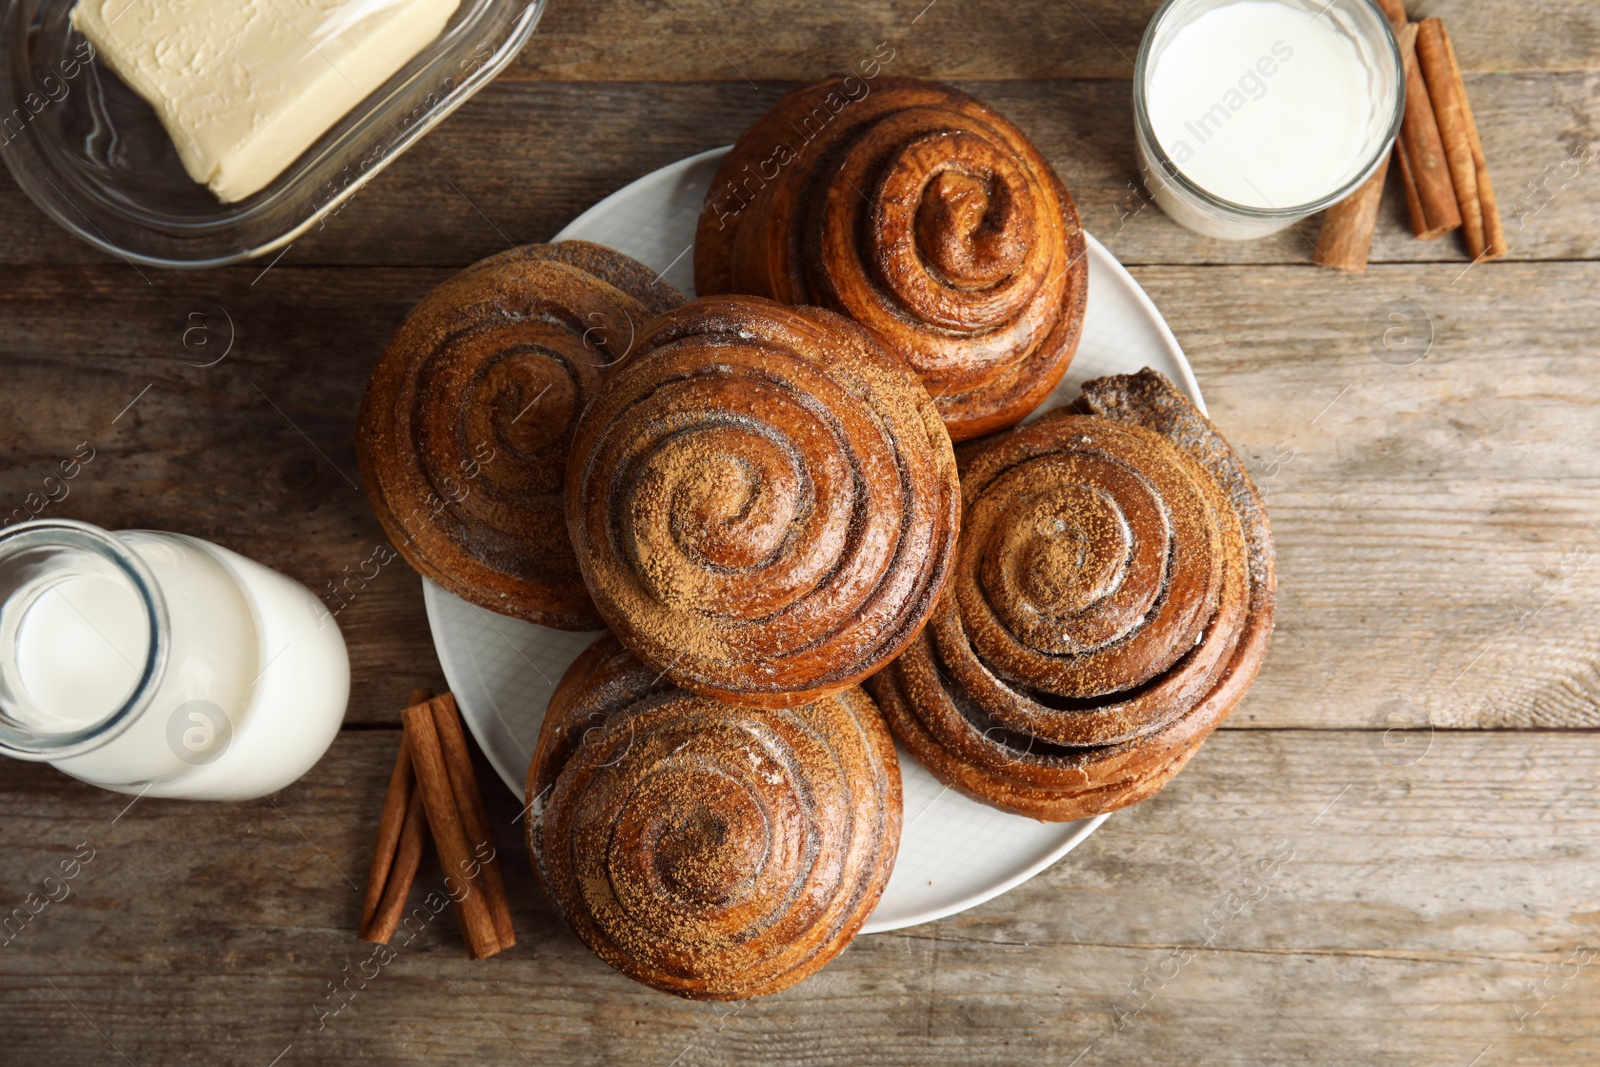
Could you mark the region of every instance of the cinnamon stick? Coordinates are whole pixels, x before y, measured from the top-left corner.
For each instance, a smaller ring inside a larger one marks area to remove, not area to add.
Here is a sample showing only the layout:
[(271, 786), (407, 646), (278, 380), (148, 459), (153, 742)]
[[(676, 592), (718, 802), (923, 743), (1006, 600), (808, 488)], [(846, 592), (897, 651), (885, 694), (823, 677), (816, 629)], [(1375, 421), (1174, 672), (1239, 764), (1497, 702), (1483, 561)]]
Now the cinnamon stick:
[(1464, 96), (1464, 87), (1453, 77), (1445, 44), (1442, 20), (1430, 17), (1418, 23), (1417, 62), (1428, 88), (1462, 224), (1461, 228), (1470, 255), (1475, 259), (1483, 253), (1485, 246), (1484, 223), (1477, 185), (1476, 171), (1461, 103)]
[(403, 718), (411, 750), (412, 763), (433, 839), (447, 880), (446, 885), (471, 957), (477, 960), (496, 954), (502, 947), (481, 880), (475, 881), (465, 876), (475, 863), (444, 755), (432, 708), (437, 699), (405, 710)]
[[(399, 862), (403, 852), (406, 833), (411, 830), (414, 790), (414, 777), (408, 743), (402, 731), (401, 743), (385, 797), (365, 893), (358, 936), (360, 940), (386, 943), (393, 932), (393, 925), (385, 931), (376, 919), (386, 898), (397, 894), (402, 904), (416, 874), (416, 865)], [(425, 690), (411, 690), (409, 704), (414, 705), (426, 702), (433, 695)], [(420, 841), (416, 859), (420, 862)]]
[(1327, 210), (1314, 252), (1313, 263), (1350, 273), (1365, 273), (1383, 191), (1389, 168), (1389, 154), (1385, 155), (1377, 168), (1357, 190), (1344, 200)]
[[(451, 694), (446, 693), (431, 703), (431, 708), (454, 795), (477, 866), (477, 880), (482, 884), (501, 949), (512, 947), (516, 941), (498, 859), (458, 711)], [(468, 869), (462, 868), (459, 873), (465, 875)], [(486, 859), (482, 849), (488, 849)]]
[[(1351, 273), (1365, 273), (1390, 163), (1390, 155), (1386, 155), (1372, 175), (1351, 195), (1327, 211), (1313, 258), (1315, 263)], [(1406, 24), (1395, 29), (1408, 75), (1415, 61), (1415, 42), (1417, 31), (1414, 25)]]
[(1377, 0), (1378, 5), (1383, 11), (1398, 32), (1399, 26), (1407, 23), (1407, 16), (1401, 0)]
[(387, 944), (394, 935), (404, 914), (410, 890), (421, 861), (427, 833), (426, 817), (420, 792), (413, 789), (398, 844), (391, 874), (380, 901), (370, 923), (364, 924), (359, 938), (364, 941)]
[(1407, 170), (1415, 190), (1421, 217), (1413, 216), (1413, 231), (1421, 239), (1432, 240), (1461, 227), (1462, 221), (1446, 156), (1432, 101), (1418, 63), (1407, 74), (1406, 98), (1401, 135)]
[(1459, 87), (1459, 99), (1473, 161), (1478, 195), (1484, 227), (1485, 248), (1481, 254), (1475, 254), (1474, 258), (1494, 259), (1505, 255), (1509, 250), (1494, 188), (1489, 173), (1479, 133), (1449, 35), (1441, 23), (1440, 31), (1453, 82)]
[(1403, 140), (1397, 138), (1392, 155), (1399, 172), (1409, 217), (1414, 232), (1418, 232), (1426, 227), (1426, 221), (1406, 153)]
[[(1417, 65), (1413, 64), (1406, 68), (1406, 94), (1401, 131), (1397, 144), (1401, 175), (1413, 230), (1416, 236), (1424, 240), (1433, 240), (1461, 226), (1461, 219), (1437, 122), (1425, 79)], [(1378, 0), (1404, 50), (1408, 47), (1401, 35), (1408, 25), (1401, 0)]]

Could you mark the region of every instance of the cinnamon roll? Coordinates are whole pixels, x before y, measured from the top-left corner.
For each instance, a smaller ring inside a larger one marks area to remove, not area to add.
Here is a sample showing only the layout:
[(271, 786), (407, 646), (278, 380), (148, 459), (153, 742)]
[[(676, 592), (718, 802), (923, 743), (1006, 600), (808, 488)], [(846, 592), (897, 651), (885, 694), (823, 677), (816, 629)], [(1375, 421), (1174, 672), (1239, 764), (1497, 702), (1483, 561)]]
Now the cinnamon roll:
[(517, 248), (474, 265), (435, 289), (414, 308), (388, 345), (368, 384), (358, 420), (357, 452), (370, 501), (394, 547), (416, 570), (453, 593), (490, 610), (561, 629), (594, 629), (602, 625), (583, 585), (565, 525), (562, 490), (572, 432), (578, 416), (598, 390), (608, 365), (625, 355), (650, 317), (682, 302), (683, 297), (642, 264), (600, 245), (570, 241)]
[(1087, 415), (1062, 411), (962, 450), (963, 530), (953, 575), (925, 633), (870, 685), (898, 739), (941, 780), (968, 795), (1009, 811), (1051, 821), (1079, 819), (1146, 799), (1178, 772), (1201, 742), (1236, 706), (1259, 668), (1271, 636), (1275, 582), (1272, 539), (1262, 501), (1237, 457), (1216, 430), (1165, 378), (1148, 368), (1136, 375), (1103, 378), (1086, 384), (1080, 403)]
[(901, 784), (894, 744), (870, 698), (856, 686), (796, 709), (761, 712), (695, 696), (667, 683), (606, 634), (581, 656), (561, 679), (547, 711), (528, 781), (529, 845), (538, 879), (569, 927), (607, 964), (656, 989), (695, 999), (737, 999), (777, 992), (821, 968), (843, 950), (874, 909), (894, 863), (901, 826)]
[(569, 526), (586, 581), (601, 617), (632, 652), (677, 685), (703, 695), (760, 707), (793, 707), (854, 684), (894, 658), (925, 623), (951, 564), (958, 526), (959, 490), (952, 446), (926, 393), (911, 372), (866, 331), (832, 312), (747, 297), (698, 299), (655, 320), (578, 423), (567, 482)]
[(920, 375), (954, 440), (964, 440), (1011, 426), (1032, 411), (1058, 384), (1078, 344), (1085, 312), (1087, 269), (1085, 239), (1073, 201), (1048, 162), (1014, 125), (981, 102), (948, 86), (915, 78), (830, 79), (789, 93), (739, 138), (712, 182), (697, 229), (694, 282), (700, 296), (737, 291), (837, 310), (878, 333)]

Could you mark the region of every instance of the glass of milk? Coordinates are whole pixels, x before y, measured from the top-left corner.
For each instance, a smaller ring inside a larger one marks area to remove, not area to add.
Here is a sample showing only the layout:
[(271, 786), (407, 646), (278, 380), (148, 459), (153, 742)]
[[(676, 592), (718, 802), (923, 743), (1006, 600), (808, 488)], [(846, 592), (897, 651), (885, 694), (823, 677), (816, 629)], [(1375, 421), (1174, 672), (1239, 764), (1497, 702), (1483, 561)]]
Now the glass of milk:
[(1166, 0), (1146, 30), (1136, 64), (1134, 83), (1136, 145), (1141, 172), (1158, 205), (1174, 220), (1195, 232), (1228, 239), (1248, 239), (1276, 232), (1352, 194), (1383, 160), (1399, 130), (1405, 98), (1402, 59), (1388, 20), (1370, 0)]
[(339, 731), (348, 699), (350, 670), (342, 637), (330, 614), (308, 590), (280, 574), (216, 545), (179, 534), (144, 531), (109, 532), (82, 522), (45, 519), (0, 530), (0, 754), (47, 763), (79, 779), (120, 792), (201, 799), (248, 799), (276, 791), (296, 780), (317, 762)]

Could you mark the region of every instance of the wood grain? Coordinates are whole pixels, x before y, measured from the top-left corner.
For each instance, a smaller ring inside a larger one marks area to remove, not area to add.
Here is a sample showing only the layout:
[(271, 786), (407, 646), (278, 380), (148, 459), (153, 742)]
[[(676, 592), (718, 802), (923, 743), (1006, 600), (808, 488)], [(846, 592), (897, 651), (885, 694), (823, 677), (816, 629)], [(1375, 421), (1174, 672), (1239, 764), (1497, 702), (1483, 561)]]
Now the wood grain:
[[(294, 244), (272, 270), (309, 265), (428, 265), (455, 268), (519, 242), (545, 240), (600, 198), (660, 166), (731, 141), (782, 94), (785, 84), (518, 83), (500, 80), (459, 110), (320, 227)], [(1131, 88), (1125, 80), (1042, 82), (961, 81), (961, 86), (1007, 115), (1037, 143), (1071, 190), (1086, 227), (1126, 263), (1310, 263), (1320, 219), (1253, 243), (1200, 238), (1169, 221), (1139, 184), (1133, 149)], [(1468, 75), (1468, 88), (1500, 199), (1514, 260), (1600, 257), (1600, 216), (1591, 208), (1600, 192), (1600, 75)], [(68, 236), (37, 211), (9, 181), (0, 181), (0, 264), (56, 265), (118, 263)], [(1390, 184), (1372, 249), (1371, 262), (1468, 262), (1456, 238), (1420, 243), (1409, 234), (1399, 188)], [(124, 264), (131, 281), (143, 280)]]
[[(111, 1043), (136, 1064), (265, 1064), (291, 1046), (282, 1063), (430, 1063), (929, 1064), (1067, 1063), (1087, 1047), (1082, 1064), (1468, 1063), (1490, 1045), (1484, 1064), (1585, 1063), (1598, 1056), (1593, 870), (1600, 859), (1600, 799), (1589, 785), (1600, 736), (1552, 733), (1415, 735), (1406, 766), (1369, 733), (1336, 731), (1235, 732), (1216, 736), (1162, 794), (1113, 818), (1062, 863), (1002, 899), (946, 921), (859, 940), (822, 974), (778, 996), (740, 1005), (691, 1005), (635, 985), (594, 959), (551, 915), (521, 854), (517, 799), (501, 788), (488, 794), (522, 942), (493, 961), (468, 962), (452, 922), (441, 914), (362, 987), (331, 1015), (328, 985), (361, 968), (373, 948), (352, 938), (361, 896), (341, 875), (359, 871), (392, 754), (392, 731), (346, 733), (312, 774), (273, 801), (231, 806), (144, 800), (112, 823), (125, 801), (35, 766), (0, 765), (0, 848), (7, 857), (0, 901), (19, 901), (82, 840), (97, 849), (62, 902), (46, 906), (7, 947), (0, 983), (9, 1011), (0, 1024), (9, 1064), (120, 1063)], [(414, 906), (441, 878), (431, 863), (420, 876)], [(1587, 945), (1591, 962), (1564, 964)]]
[[(445, 689), (425, 623), (419, 579), (399, 558), (377, 567), (385, 537), (361, 490), (352, 437), (356, 409), (377, 352), (411, 305), (448, 271), (272, 271), (251, 285), (259, 270), (220, 271), (197, 275), (155, 272), (148, 285), (124, 265), (103, 268), (8, 272), (0, 284), (0, 336), (5, 340), (0, 392), (0, 516), (25, 515), (45, 500), (46, 479), (85, 442), (94, 452), (58, 503), (47, 503), (40, 515), (83, 519), (110, 528), (176, 529), (232, 548), (307, 585), (334, 614), (353, 659), (349, 721), (398, 722), (398, 711), (409, 688)], [(223, 361), (206, 367), (226, 350), (230, 320), (237, 333)]]
[(1600, 592), (1600, 467), (1595, 448), (1597, 383), (1581, 323), (1600, 321), (1592, 264), (1518, 265), (1487, 269), (1377, 267), (1359, 278), (1311, 269), (1152, 267), (1133, 272), (1174, 326), (1222, 430), (1250, 461), (1271, 513), (1279, 559), (1279, 627), (1263, 673), (1231, 725), (1352, 726), (1376, 724), (1400, 701), (1418, 706), (1437, 724), (1456, 726), (1600, 726), (1600, 638), (1590, 609)]
[[(791, 5), (769, 0), (654, 0), (644, 4), (619, 0), (552, 0), (535, 36), (509, 72), (515, 79), (695, 81), (798, 80), (849, 68), (883, 40), (897, 46), (904, 74), (945, 79), (1022, 79), (1129, 78), (1144, 30), (1160, 0), (1079, 0), (1066, 4), (1041, 0), (894, 0), (888, 3)], [(1465, 71), (1557, 72), (1600, 67), (1600, 14), (1586, 0), (1557, 0), (1531, 4), (1505, 0), (1409, 0), (1411, 18), (1444, 17)]]
[[(1410, 237), (1397, 188), (1386, 194), (1367, 275), (1352, 279), (1309, 266), (1317, 221), (1253, 244), (1204, 240), (1175, 227), (1140, 192), (1132, 156), (1130, 62), (1156, 0), (923, 0), (804, 6), (688, 0), (554, 0), (533, 43), (510, 70), (279, 260), (197, 275), (138, 270), (69, 238), (0, 180), (0, 512), (37, 507), (58, 464), (86, 444), (95, 456), (41, 514), (191, 532), (260, 559), (325, 596), (349, 645), (354, 679), (347, 728), (309, 776), (274, 798), (236, 806), (137, 800), (85, 787), (45, 767), (0, 760), (0, 1057), (7, 1065), (392, 1063), (751, 1064), (1439, 1064), (1453, 1067), (1600, 1062), (1600, 909), (1594, 895), (1600, 816), (1592, 772), (1600, 752), (1600, 373), (1594, 366), (1600, 248), (1600, 10), (1584, 0), (1411, 0), (1410, 14), (1447, 19), (1511, 238), (1511, 260), (1470, 269), (1453, 238), (1426, 245)], [(1134, 271), (1188, 352), (1216, 420), (1251, 465), (1270, 506), (1280, 553), (1280, 631), (1259, 682), (1241, 709), (1165, 792), (1112, 820), (1062, 863), (997, 901), (939, 923), (862, 939), (819, 976), (779, 996), (744, 1005), (687, 1004), (640, 988), (599, 963), (553, 919), (523, 858), (519, 802), (477, 758), (520, 942), (493, 961), (468, 962), (453, 921), (424, 902), (443, 886), (436, 860), (425, 861), (395, 958), (362, 984), (373, 947), (355, 941), (361, 885), (407, 689), (443, 689), (415, 575), (399, 560), (360, 577), (383, 536), (360, 491), (352, 438), (355, 407), (381, 345), (418, 297), (464, 264), (517, 242), (545, 239), (603, 195), (677, 158), (731, 141), (793, 81), (853, 66), (885, 40), (896, 48), (887, 72), (953, 79), (1024, 128), (1064, 176), (1088, 228)], [(64, 898), (52, 872), (87, 848)]]

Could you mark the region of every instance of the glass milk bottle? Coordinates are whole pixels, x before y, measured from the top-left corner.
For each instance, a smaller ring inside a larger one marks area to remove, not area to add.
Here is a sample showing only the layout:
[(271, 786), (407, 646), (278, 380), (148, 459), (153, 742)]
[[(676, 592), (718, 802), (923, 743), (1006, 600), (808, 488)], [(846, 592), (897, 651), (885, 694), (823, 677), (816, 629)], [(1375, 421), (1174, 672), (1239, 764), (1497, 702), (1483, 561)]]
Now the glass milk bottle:
[(285, 787), (312, 767), (331, 744), (342, 722), (349, 691), (348, 661), (343, 640), (331, 616), (307, 589), (279, 574), (219, 546), (184, 535), (149, 531), (109, 532), (82, 522), (45, 519), (0, 530), (0, 754), (49, 763), (70, 775), (110, 790), (143, 795), (226, 800), (255, 798)]

